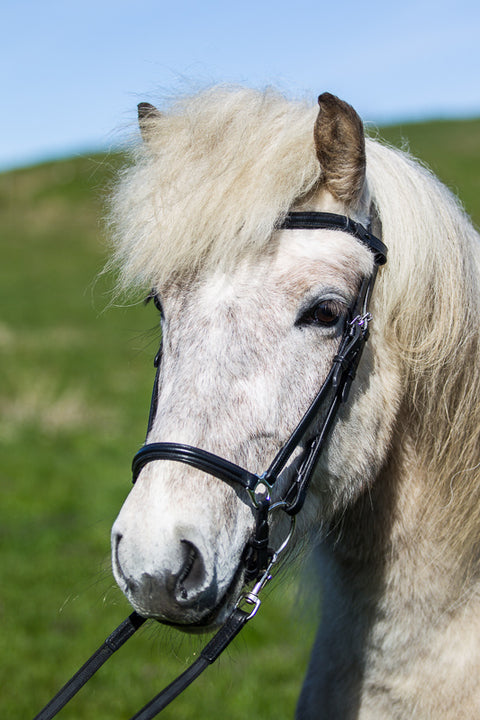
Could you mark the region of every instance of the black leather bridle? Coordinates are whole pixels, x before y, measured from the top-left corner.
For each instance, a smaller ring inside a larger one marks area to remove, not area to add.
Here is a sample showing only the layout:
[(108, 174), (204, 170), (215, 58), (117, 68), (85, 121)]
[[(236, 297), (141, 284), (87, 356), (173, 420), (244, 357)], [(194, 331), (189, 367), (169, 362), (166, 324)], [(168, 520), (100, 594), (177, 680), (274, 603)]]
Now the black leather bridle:
[[(347, 217), (330, 213), (308, 212), (291, 212), (278, 229), (334, 229), (349, 233), (373, 251), (375, 262), (374, 271), (371, 277), (363, 281), (345, 327), (338, 351), (322, 387), (286, 443), (279, 451), (266, 471), (259, 476), (219, 456), (193, 446), (173, 443), (146, 443), (134, 457), (132, 465), (133, 479), (135, 483), (143, 468), (152, 461), (167, 460), (187, 464), (230, 484), (239, 485), (247, 491), (256, 516), (255, 531), (248, 544), (244, 556), (246, 583), (263, 577), (274, 552), (268, 548), (268, 515), (272, 508), (271, 492), (280, 475), (304, 440), (312, 435), (313, 428), (319, 425), (319, 415), (322, 410), (324, 414), (319, 430), (307, 441), (291, 483), (284, 495), (276, 500), (272, 507), (283, 509), (290, 517), (294, 517), (302, 508), (311, 478), (331, 426), (336, 416), (340, 404), (346, 400), (368, 335), (368, 326), (371, 316), (367, 309), (378, 266), (386, 262), (387, 249), (383, 243), (360, 224)], [(161, 350), (154, 359), (157, 370), (154, 385), (147, 432), (148, 437), (156, 413)]]
[[(213, 663), (243, 627), (256, 613), (260, 604), (258, 594), (272, 577), (271, 570), (291, 537), (295, 517), (304, 504), (308, 488), (320, 455), (341, 404), (346, 401), (369, 331), (370, 314), (368, 306), (379, 266), (386, 262), (387, 249), (383, 242), (362, 225), (345, 216), (330, 213), (308, 212), (291, 212), (277, 229), (331, 229), (346, 232), (366, 246), (374, 255), (374, 268), (371, 276), (363, 280), (357, 297), (350, 311), (338, 349), (327, 377), (310, 406), (288, 439), (264, 473), (255, 474), (221, 457), (196, 447), (174, 443), (146, 443), (136, 454), (132, 462), (133, 482), (137, 479), (143, 468), (152, 461), (167, 460), (187, 464), (228, 483), (239, 486), (246, 491), (255, 513), (255, 530), (244, 551), (245, 583), (256, 582), (251, 591), (242, 596), (230, 616), (191, 666), (141, 710), (131, 720), (151, 720), (188, 686), (209, 664)], [(146, 621), (134, 611), (107, 639), (104, 643), (33, 720), (51, 720), (113, 653)], [(290, 531), (281, 546), (273, 551), (269, 546), (269, 515), (277, 508), (283, 510), (292, 520)], [(271, 494), (279, 477), (295, 455), (295, 461), (291, 481), (281, 497), (272, 502)], [(161, 352), (154, 359), (157, 367), (149, 417), (147, 436), (156, 415)], [(250, 607), (247, 612), (242, 607), (242, 603)]]

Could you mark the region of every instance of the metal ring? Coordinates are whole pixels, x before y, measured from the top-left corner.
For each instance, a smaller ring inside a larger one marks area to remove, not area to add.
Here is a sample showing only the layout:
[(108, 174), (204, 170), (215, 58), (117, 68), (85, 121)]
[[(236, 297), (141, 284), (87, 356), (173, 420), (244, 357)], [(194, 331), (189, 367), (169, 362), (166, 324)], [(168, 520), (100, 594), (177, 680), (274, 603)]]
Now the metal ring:
[(270, 506), (268, 511), (269, 513), (276, 509), (281, 508), (288, 508), (289, 504), (284, 500), (280, 501), (278, 501), (274, 503)]
[[(274, 551), (274, 555), (272, 561), (272, 565), (276, 562), (278, 557), (285, 549), (289, 543), (293, 535), (295, 527), (296, 521), (296, 517), (293, 515), (290, 516), (290, 527), (287, 535), (283, 541), (278, 549)], [(277, 503), (270, 508), (271, 510), (284, 504), (288, 506), (286, 503), (282, 502), (283, 503)]]
[[(251, 499), (255, 508), (259, 508), (262, 501), (266, 501), (270, 503), (271, 496), (270, 493), (273, 487), (273, 486), (265, 480), (266, 473), (261, 474), (263, 475), (258, 476), (258, 481), (254, 488), (247, 488)], [(264, 493), (258, 492), (262, 487), (266, 490)], [(260, 494), (260, 500), (256, 497)]]

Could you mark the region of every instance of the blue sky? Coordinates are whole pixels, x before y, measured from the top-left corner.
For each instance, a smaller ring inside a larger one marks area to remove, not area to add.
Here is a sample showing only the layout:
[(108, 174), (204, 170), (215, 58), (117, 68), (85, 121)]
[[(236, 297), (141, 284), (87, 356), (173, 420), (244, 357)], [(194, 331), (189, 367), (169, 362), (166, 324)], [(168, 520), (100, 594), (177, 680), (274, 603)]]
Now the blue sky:
[(327, 89), (353, 104), (365, 120), (377, 123), (436, 117), (480, 116), (480, 3), (476, 0), (408, 0), (359, 3), (351, 0), (236, 1), (150, 0), (81, 0), (4, 0), (0, 11), (2, 99), (0, 146), (0, 169), (97, 148), (111, 148), (125, 140), (135, 119), (136, 102), (163, 97), (216, 82), (242, 83), (257, 87), (273, 84), (292, 96), (313, 98)]

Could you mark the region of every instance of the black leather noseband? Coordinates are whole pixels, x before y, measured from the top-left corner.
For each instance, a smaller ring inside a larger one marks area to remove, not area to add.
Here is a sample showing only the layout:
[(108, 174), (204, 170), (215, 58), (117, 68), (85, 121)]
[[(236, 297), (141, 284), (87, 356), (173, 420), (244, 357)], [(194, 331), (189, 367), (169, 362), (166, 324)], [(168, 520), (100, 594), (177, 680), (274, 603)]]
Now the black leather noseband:
[[(274, 552), (268, 548), (268, 516), (271, 509), (271, 490), (297, 450), (302, 447), (301, 455), (289, 486), (284, 495), (273, 503), (292, 517), (298, 513), (303, 505), (311, 478), (340, 404), (346, 400), (368, 335), (368, 325), (371, 317), (368, 311), (368, 304), (374, 283), (378, 266), (386, 263), (387, 247), (362, 225), (345, 216), (330, 213), (308, 212), (291, 212), (277, 229), (326, 229), (342, 231), (352, 235), (373, 253), (375, 264), (371, 277), (364, 280), (353, 306), (330, 371), (317, 395), (288, 440), (275, 457), (265, 473), (257, 475), (223, 458), (196, 447), (174, 443), (146, 443), (134, 457), (132, 465), (134, 483), (145, 465), (153, 461), (166, 460), (182, 463), (192, 466), (228, 483), (239, 485), (248, 492), (256, 514), (256, 528), (244, 555), (246, 581), (258, 580), (265, 573)], [(147, 432), (148, 436), (156, 414), (160, 352), (155, 359), (157, 367)], [(315, 426), (320, 428), (313, 433)]]

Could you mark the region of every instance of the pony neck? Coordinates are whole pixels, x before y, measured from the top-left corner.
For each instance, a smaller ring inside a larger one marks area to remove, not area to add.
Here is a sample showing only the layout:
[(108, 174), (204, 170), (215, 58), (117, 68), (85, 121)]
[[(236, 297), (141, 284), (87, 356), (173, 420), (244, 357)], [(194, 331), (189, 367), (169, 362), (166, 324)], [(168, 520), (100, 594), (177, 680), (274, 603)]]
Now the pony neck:
[[(433, 480), (416, 455), (412, 437), (404, 430), (398, 433), (388, 461), (371, 489), (333, 524), (326, 541), (317, 550), (323, 586), (322, 619), (299, 708), (314, 705), (321, 706), (329, 719), (389, 717), (393, 700), (400, 709), (398, 717), (454, 717), (447, 708), (457, 707), (454, 695), (448, 697), (448, 688), (465, 693), (465, 714), (454, 716), (463, 719), (475, 716), (475, 680), (478, 670), (478, 638), (480, 634), (478, 604), (478, 577), (469, 571), (471, 551), (465, 548), (465, 557), (458, 556), (456, 545), (449, 543), (449, 527), (439, 528), (435, 520), (438, 515), (430, 489)], [(414, 697), (423, 707), (409, 707)]]
[(358, 593), (362, 596), (362, 587), (369, 587), (364, 599), (366, 604), (379, 602), (389, 592), (409, 603), (427, 603), (433, 613), (442, 611), (461, 597), (466, 601), (468, 588), (477, 586), (478, 577), (472, 571), (472, 557), (476, 550), (466, 537), (461, 545), (453, 535), (458, 525), (457, 515), (453, 496), (450, 520), (445, 512), (445, 493), (441, 488), (449, 480), (441, 476), (429, 460), (418, 455), (415, 446), (415, 427), (406, 430), (405, 423), (395, 433), (389, 458), (370, 489), (359, 498), (356, 503), (332, 523), (326, 550), (338, 568), (345, 568), (349, 581), (358, 582)]

